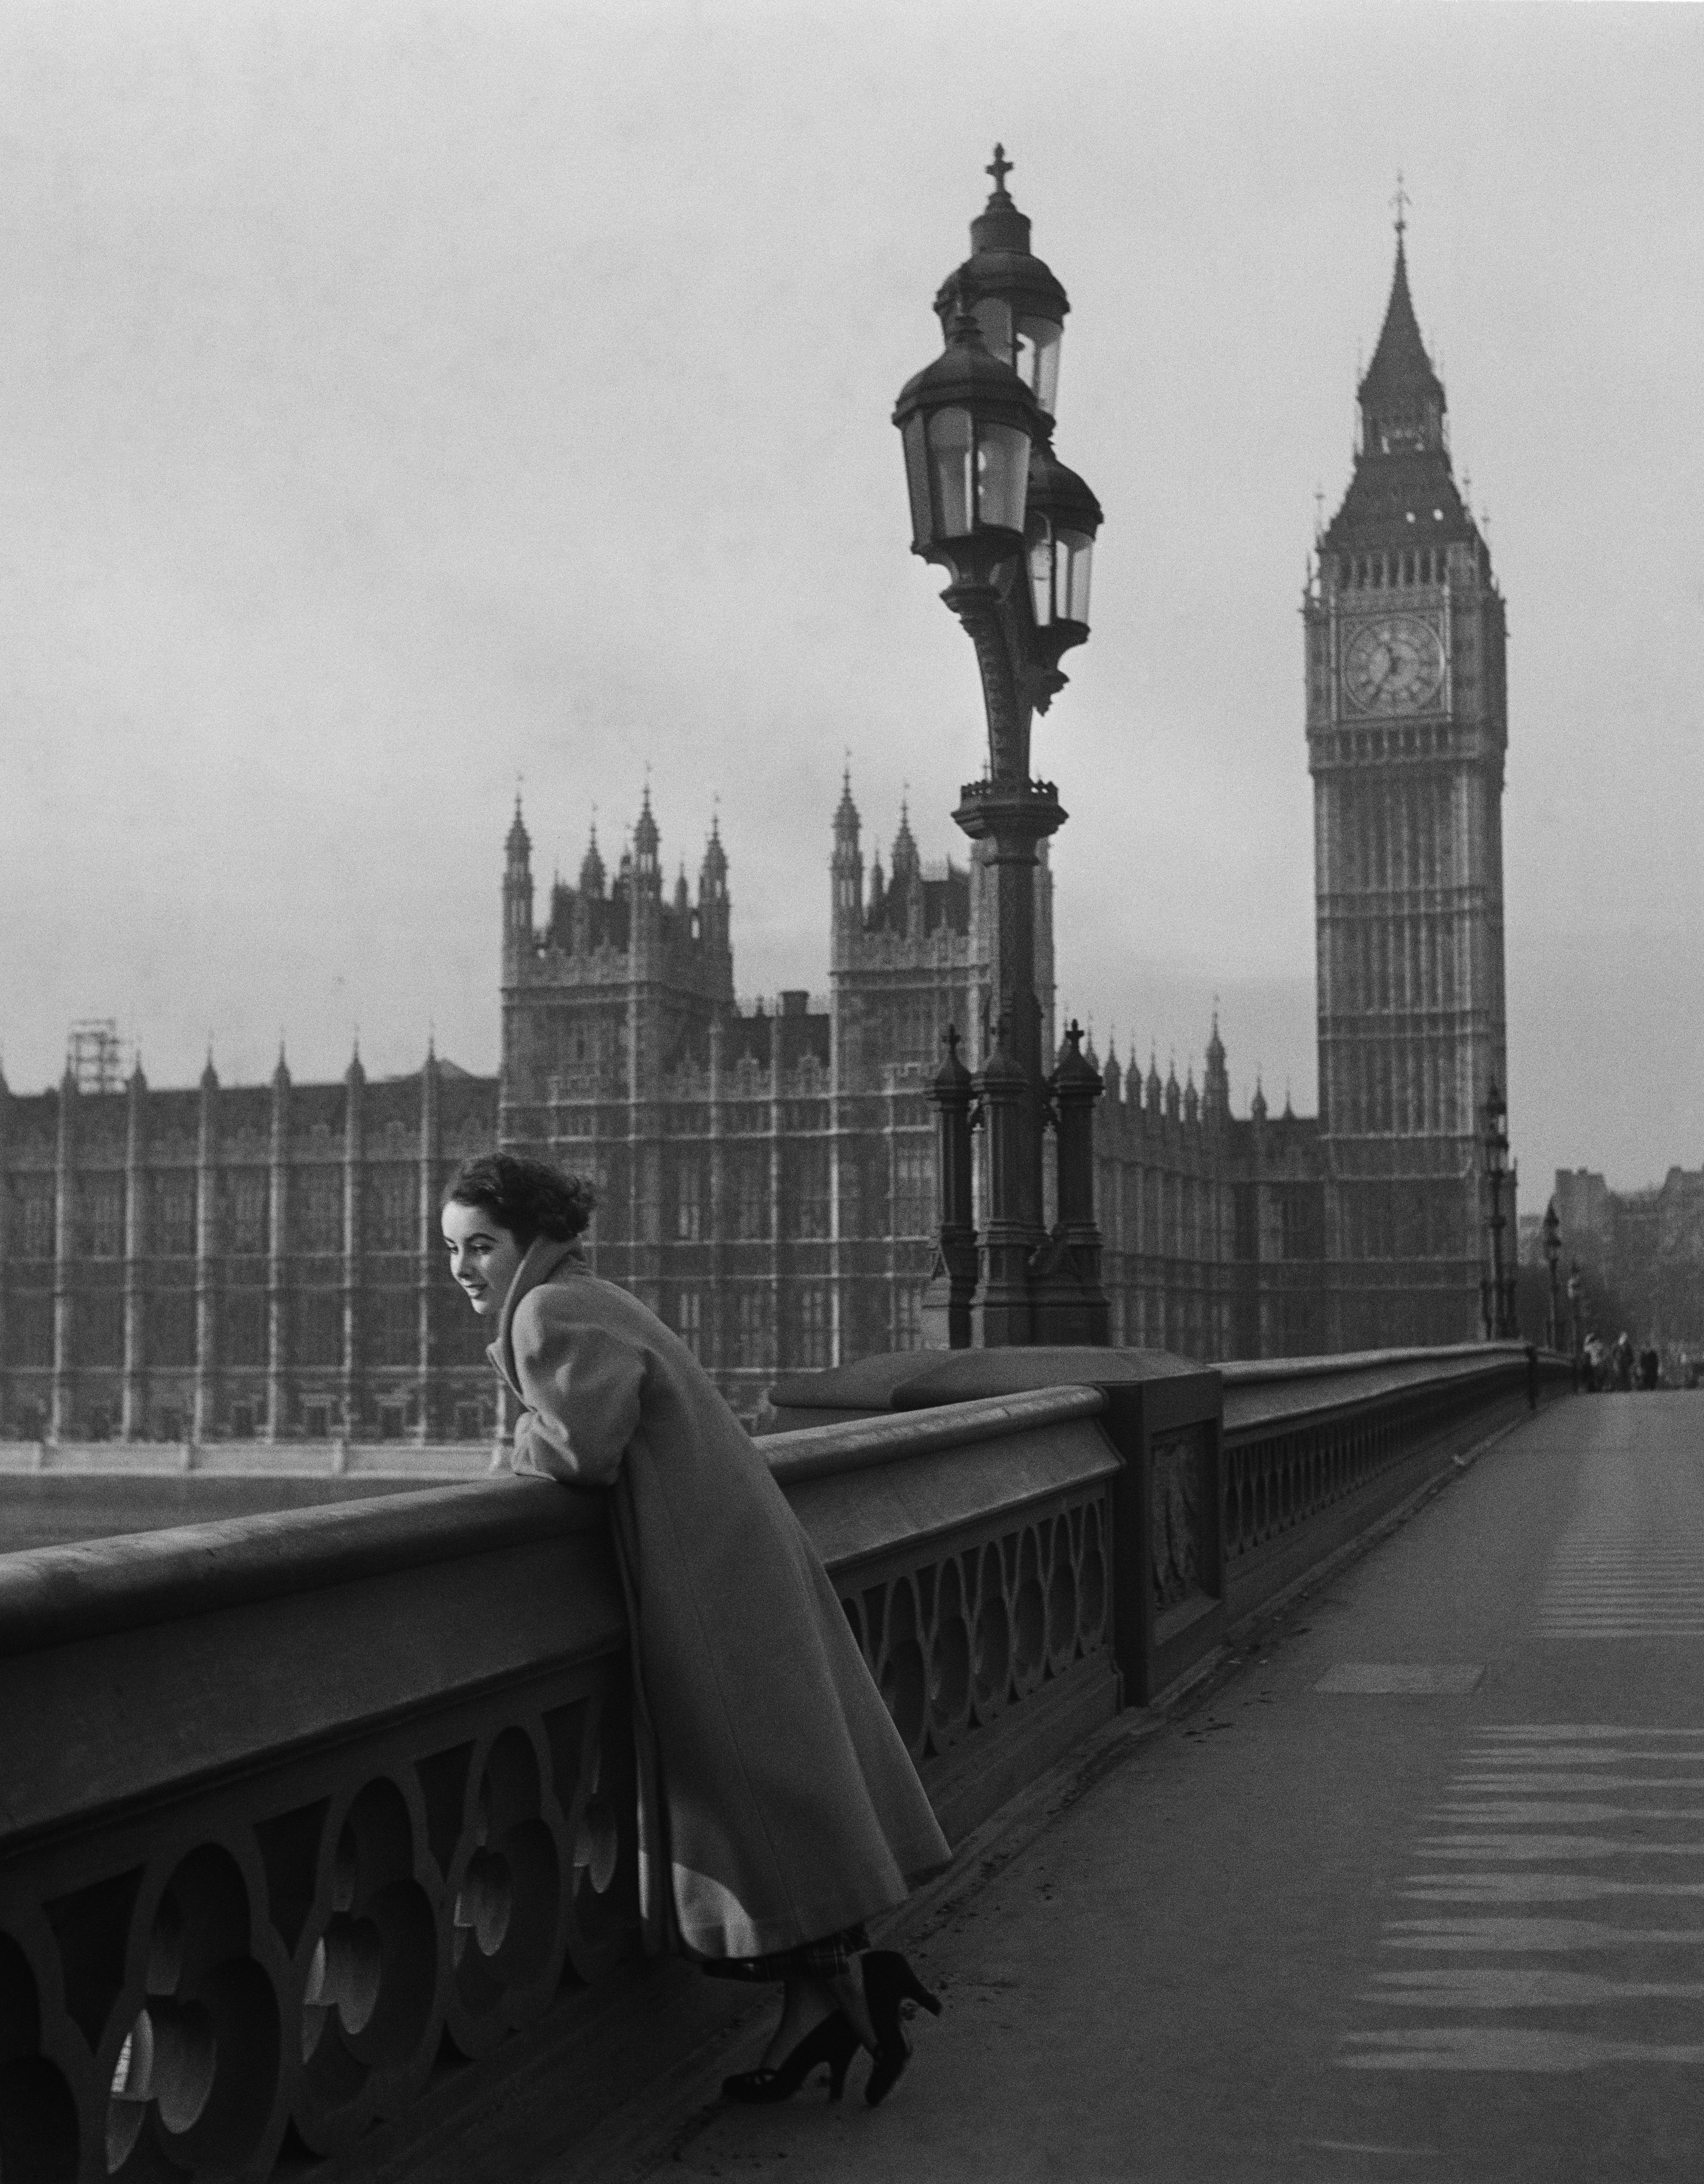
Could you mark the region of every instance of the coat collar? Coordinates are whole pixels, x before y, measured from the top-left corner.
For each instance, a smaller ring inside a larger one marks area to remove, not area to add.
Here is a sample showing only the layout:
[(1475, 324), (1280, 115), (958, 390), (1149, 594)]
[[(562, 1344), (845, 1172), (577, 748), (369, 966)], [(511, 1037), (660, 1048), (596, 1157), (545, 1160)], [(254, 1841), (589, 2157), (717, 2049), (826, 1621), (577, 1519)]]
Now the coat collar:
[(533, 1289), (560, 1275), (589, 1274), (591, 1269), (578, 1243), (540, 1237), (535, 1239), (523, 1256), (504, 1305), (495, 1341), (488, 1346), (486, 1353), (498, 1373), (518, 1396), (520, 1391), (512, 1344), (512, 1322), (521, 1300)]

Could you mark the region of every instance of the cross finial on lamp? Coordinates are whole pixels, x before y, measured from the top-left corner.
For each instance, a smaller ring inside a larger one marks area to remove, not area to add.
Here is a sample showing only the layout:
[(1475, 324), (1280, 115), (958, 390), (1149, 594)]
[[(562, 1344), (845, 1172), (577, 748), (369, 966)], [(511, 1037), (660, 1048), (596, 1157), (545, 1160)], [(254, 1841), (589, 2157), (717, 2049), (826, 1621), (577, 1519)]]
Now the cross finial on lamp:
[(1005, 155), (1003, 144), (997, 142), (994, 149), (994, 159), (984, 170), (994, 178), (996, 195), (1005, 195), (1005, 177), (1012, 169), (1013, 164)]

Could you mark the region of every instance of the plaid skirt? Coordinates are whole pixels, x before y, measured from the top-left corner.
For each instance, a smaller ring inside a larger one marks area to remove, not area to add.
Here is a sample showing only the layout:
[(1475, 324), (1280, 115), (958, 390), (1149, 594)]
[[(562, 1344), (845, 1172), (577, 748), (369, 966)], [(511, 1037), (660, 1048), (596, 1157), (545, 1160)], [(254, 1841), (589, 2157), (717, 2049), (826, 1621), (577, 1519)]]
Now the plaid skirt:
[(828, 1980), (848, 1973), (855, 1958), (871, 1947), (866, 1928), (860, 1923), (789, 1950), (749, 1958), (699, 1959), (699, 1968), (710, 1976), (757, 1982), (777, 1982), (809, 1975)]

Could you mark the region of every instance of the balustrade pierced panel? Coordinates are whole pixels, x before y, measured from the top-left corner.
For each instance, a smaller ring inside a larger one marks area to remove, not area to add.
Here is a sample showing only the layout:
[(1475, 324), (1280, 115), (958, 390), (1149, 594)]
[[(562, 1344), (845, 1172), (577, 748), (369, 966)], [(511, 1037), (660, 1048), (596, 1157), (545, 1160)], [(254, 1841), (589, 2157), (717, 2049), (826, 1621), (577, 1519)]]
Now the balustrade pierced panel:
[(1315, 1416), (1289, 1429), (1228, 1440), (1224, 1460), (1223, 1538), (1226, 1562), (1233, 1562), (1370, 1485), (1389, 1468), (1501, 1401), (1517, 1400), (1525, 1390), (1524, 1364), (1506, 1366), (1491, 1377), (1507, 1384), (1488, 1386), (1485, 1375), (1394, 1390), (1377, 1403)]
[(917, 1559), (884, 1558), (877, 1574), (861, 1570), (836, 1574), (837, 1588), (867, 1663), (915, 1764), (944, 1754), (1077, 1664), (1105, 1651), (1109, 1641), (1108, 1607), (1110, 1516), (1105, 1490), (1097, 1487), (1006, 1523), (967, 1529)]
[(624, 1656), (300, 1763), (62, 1851), (0, 1879), (0, 2174), (8, 2184), (264, 2178), (289, 2142), (315, 2156), (344, 2152), (372, 2122), (399, 2115), (454, 2056), (471, 2062), (547, 2008), (565, 1985), (589, 1985), (635, 1946), (637, 1909), (634, 1784)]

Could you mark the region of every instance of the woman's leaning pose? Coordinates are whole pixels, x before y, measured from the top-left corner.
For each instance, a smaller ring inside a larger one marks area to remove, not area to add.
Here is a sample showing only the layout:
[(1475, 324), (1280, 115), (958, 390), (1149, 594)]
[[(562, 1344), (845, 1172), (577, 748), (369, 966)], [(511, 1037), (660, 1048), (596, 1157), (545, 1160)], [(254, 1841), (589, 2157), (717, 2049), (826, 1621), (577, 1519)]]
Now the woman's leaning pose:
[(760, 2068), (725, 2081), (730, 2098), (758, 2103), (785, 2098), (823, 2064), (835, 2098), (860, 2044), (872, 2052), (866, 2099), (881, 2101), (910, 2059), (899, 2014), (906, 1998), (939, 2010), (900, 1955), (869, 1949), (863, 1925), (948, 1860), (946, 1842), (821, 1564), (760, 1453), (686, 1345), (629, 1293), (593, 1274), (576, 1243), (594, 1205), (590, 1188), (543, 1162), (499, 1152), (469, 1162), (449, 1187), (441, 1217), (453, 1275), (498, 1335), (487, 1354), (524, 1408), (515, 1433), (513, 1469), (606, 1490), (632, 1628), (635, 1741), (639, 1761), (639, 1898), (648, 1949), (677, 1948), (715, 1974), (783, 1982), (782, 2013)]

